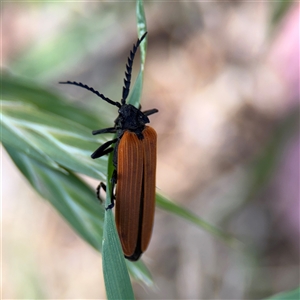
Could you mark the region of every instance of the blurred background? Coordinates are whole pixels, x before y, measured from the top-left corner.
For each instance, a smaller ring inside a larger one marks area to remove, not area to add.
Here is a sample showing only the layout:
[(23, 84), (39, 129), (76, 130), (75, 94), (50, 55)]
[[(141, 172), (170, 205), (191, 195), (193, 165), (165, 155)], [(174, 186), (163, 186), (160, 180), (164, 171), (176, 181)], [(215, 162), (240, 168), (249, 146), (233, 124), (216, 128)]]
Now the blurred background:
[[(233, 249), (204, 231), (177, 217), (157, 209), (152, 241), (143, 259), (153, 275), (155, 286), (151, 288), (138, 284), (133, 285), (137, 299), (260, 299), (282, 291), (294, 288), (299, 284), (299, 81), (299, 3), (291, 1), (261, 1), (251, 2), (239, 0), (222, 2), (145, 2), (145, 10), (149, 35), (142, 105), (144, 109), (158, 108), (160, 113), (151, 116), (151, 125), (158, 131), (158, 162), (157, 187), (159, 191), (211, 223), (234, 235), (244, 243), (243, 249)], [(84, 82), (114, 100), (119, 100), (121, 96), (125, 63), (130, 49), (137, 38), (134, 2), (98, 2), (41, 3), (37, 2), (18, 3), (8, 2), (2, 4), (2, 70), (28, 79), (48, 89), (64, 95), (76, 105), (83, 105), (99, 112), (99, 116), (111, 125), (116, 116), (116, 111), (83, 89), (58, 85), (58, 81), (73, 80)], [(2, 297), (13, 299), (37, 298), (42, 299), (105, 299), (100, 255), (77, 236), (48, 202), (38, 196), (18, 171), (6, 153), (2, 149), (2, 226), (3, 276)], [(90, 179), (91, 185), (96, 186), (97, 182)]]

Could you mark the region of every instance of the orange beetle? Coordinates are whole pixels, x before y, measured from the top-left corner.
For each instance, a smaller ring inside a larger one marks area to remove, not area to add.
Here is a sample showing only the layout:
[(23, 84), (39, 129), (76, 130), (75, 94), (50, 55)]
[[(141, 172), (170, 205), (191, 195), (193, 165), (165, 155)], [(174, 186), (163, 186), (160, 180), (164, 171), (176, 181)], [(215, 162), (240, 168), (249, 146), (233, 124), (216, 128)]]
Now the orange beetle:
[[(110, 209), (114, 207), (114, 197), (116, 200), (116, 224), (124, 255), (129, 260), (136, 261), (147, 248), (151, 238), (154, 219), (155, 203), (156, 152), (157, 138), (155, 130), (146, 124), (150, 122), (148, 116), (158, 112), (157, 108), (149, 110), (143, 112), (139, 109), (130, 104), (125, 104), (129, 93), (132, 68), (134, 57), (140, 44), (146, 36), (147, 32), (137, 41), (130, 53), (126, 66), (124, 84), (121, 102), (115, 102), (92, 88), (79, 82), (74, 82), (68, 81), (59, 83), (75, 85), (86, 89), (92, 92), (107, 102), (118, 107), (119, 114), (113, 127), (93, 131), (93, 134), (112, 133), (116, 133), (116, 138), (101, 145), (91, 156), (94, 159), (114, 151), (113, 162), (115, 169), (111, 178), (113, 195), (114, 187), (116, 184), (116, 195), (112, 197), (111, 204), (105, 209)], [(97, 189), (98, 199), (101, 186), (106, 191), (106, 186), (101, 182)]]

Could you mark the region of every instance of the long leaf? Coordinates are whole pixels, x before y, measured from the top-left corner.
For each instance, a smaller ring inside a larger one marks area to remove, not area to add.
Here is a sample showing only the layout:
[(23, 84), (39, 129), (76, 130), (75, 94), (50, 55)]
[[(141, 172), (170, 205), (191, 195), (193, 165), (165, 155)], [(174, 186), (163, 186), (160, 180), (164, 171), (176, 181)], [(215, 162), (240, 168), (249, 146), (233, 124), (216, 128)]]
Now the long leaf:
[(134, 299), (134, 296), (131, 284), (130, 283), (130, 278), (127, 269), (119, 238), (116, 228), (114, 218), (111, 210), (109, 210), (105, 213), (104, 232), (102, 245), (103, 249), (103, 271), (104, 277), (107, 296), (108, 299)]
[(87, 46), (89, 49), (98, 47), (102, 44), (105, 45), (107, 36), (109, 36), (109, 30), (113, 30), (109, 24), (114, 24), (119, 18), (125, 16), (119, 16), (112, 12), (103, 13), (100, 19), (96, 9), (94, 13), (87, 18), (66, 18), (67, 23), (53, 34), (39, 40), (31, 45), (29, 49), (23, 53), (23, 55), (11, 63), (11, 68), (15, 73), (35, 79), (37, 81), (44, 82), (52, 78), (57, 78), (58, 74), (64, 72), (67, 68), (71, 68), (79, 62), (86, 54)]
[[(141, 58), (140, 63), (140, 70), (139, 72), (135, 83), (131, 94), (130, 94), (128, 102), (136, 107), (139, 107), (140, 101), (141, 98), (143, 85), (144, 71), (146, 57), (147, 41), (147, 35), (145, 39), (144, 39), (140, 45)], [(142, 36), (147, 30), (145, 15), (143, 4), (143, 0), (138, 0), (136, 3), (137, 28), (139, 38), (143, 37)]]
[(266, 300), (299, 300), (300, 298), (300, 287), (297, 288), (293, 290), (280, 293), (273, 296), (269, 298), (266, 298)]
[(206, 231), (225, 242), (230, 246), (236, 249), (243, 250), (244, 246), (241, 242), (234, 237), (227, 233), (226, 233), (217, 227), (205, 221), (190, 211), (183, 207), (171, 201), (165, 197), (157, 193), (156, 200), (157, 206), (164, 210), (168, 211), (190, 222)]
[[(107, 295), (108, 299), (134, 299), (134, 296), (124, 257), (111, 211), (109, 209), (105, 214), (103, 244), (103, 271)], [(140, 65), (140, 71), (131, 94), (127, 102), (137, 107), (139, 106), (142, 90), (144, 68), (146, 48), (146, 41), (144, 40), (140, 46), (140, 51), (142, 52)], [(137, 1), (137, 14), (138, 24), (144, 23), (144, 26), (138, 26), (139, 37), (141, 35), (140, 27), (146, 28), (146, 21), (143, 9), (143, 4), (141, 0)], [(113, 158), (113, 154), (110, 154), (108, 164), (108, 178), (112, 177), (113, 166), (112, 162)], [(107, 188), (106, 206), (110, 203), (112, 195), (110, 195), (111, 187), (111, 182), (108, 181)], [(134, 263), (128, 263), (129, 266)]]
[(103, 223), (103, 206), (96, 200), (95, 191), (85, 184), (84, 182), (71, 172), (66, 170), (64, 172), (54, 169), (43, 163), (29, 157), (29, 156), (17, 151), (11, 147), (4, 144), (6, 150), (13, 160), (19, 169), (38, 193), (44, 198), (48, 200), (64, 218), (77, 232), (82, 238), (100, 252), (101, 246)]
[[(6, 73), (2, 74), (0, 90), (1, 100), (7, 100), (17, 102), (21, 102), (27, 104), (31, 104), (39, 109), (55, 114), (68, 119), (72, 121), (76, 120), (77, 123), (89, 128), (90, 130), (96, 129), (95, 126), (99, 128), (105, 125), (97, 113), (85, 106), (80, 106), (73, 103), (69, 103), (63, 98), (55, 92), (36, 82), (17, 76), (12, 76)], [(89, 136), (91, 136), (91, 132), (89, 132)]]
[[(108, 299), (134, 299), (134, 296), (130, 280), (123, 253), (118, 234), (116, 228), (114, 218), (111, 209), (105, 211), (104, 226), (104, 232), (102, 244), (103, 252), (103, 261), (102, 265), (105, 284), (107, 296)], [(107, 185), (105, 206), (108, 207), (109, 204), (111, 204), (111, 181), (107, 181)], [(113, 164), (113, 154), (110, 154), (108, 162), (108, 178), (111, 178), (114, 169)]]
[(3, 142), (36, 159), (41, 159), (43, 157), (48, 161), (52, 160), (53, 162), (71, 170), (88, 175), (97, 179), (103, 179), (105, 170), (104, 158), (94, 161), (90, 158), (90, 154), (99, 146), (92, 138), (88, 129), (74, 122), (60, 117), (56, 115), (44, 112), (32, 106), (8, 101), (2, 101), (2, 116), (1, 120), (2, 126), (2, 134), (1, 138)]

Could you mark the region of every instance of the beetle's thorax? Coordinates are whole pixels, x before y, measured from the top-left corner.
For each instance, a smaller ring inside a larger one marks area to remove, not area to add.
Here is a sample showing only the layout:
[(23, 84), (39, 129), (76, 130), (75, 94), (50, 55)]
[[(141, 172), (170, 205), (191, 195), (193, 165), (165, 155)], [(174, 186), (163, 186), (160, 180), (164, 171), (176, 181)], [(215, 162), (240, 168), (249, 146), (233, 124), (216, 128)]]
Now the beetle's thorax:
[(115, 121), (115, 127), (119, 130), (129, 130), (138, 133), (142, 132), (145, 127), (145, 124), (150, 122), (147, 116), (137, 108), (130, 104), (123, 104), (119, 110), (119, 115)]

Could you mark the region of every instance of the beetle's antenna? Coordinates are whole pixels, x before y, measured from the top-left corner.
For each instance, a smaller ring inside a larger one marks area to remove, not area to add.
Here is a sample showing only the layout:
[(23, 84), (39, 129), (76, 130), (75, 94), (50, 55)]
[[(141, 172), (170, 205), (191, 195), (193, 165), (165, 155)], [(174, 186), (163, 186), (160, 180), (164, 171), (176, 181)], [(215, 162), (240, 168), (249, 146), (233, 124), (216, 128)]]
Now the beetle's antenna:
[(68, 84), (78, 86), (88, 90), (92, 92), (98, 96), (102, 99), (109, 103), (118, 107), (119, 109), (121, 106), (122, 105), (118, 102), (116, 102), (106, 97), (102, 94), (95, 90), (93, 88), (86, 85), (80, 82), (75, 82), (67, 81), (65, 82), (58, 82), (61, 84)]
[(139, 39), (137, 41), (135, 45), (133, 45), (133, 49), (130, 52), (126, 66), (125, 76), (124, 80), (124, 84), (121, 102), (123, 106), (123, 104), (125, 104), (127, 98), (130, 90), (131, 76), (133, 61), (138, 48), (140, 44), (143, 40), (147, 34), (147, 32), (145, 32), (143, 36)]

